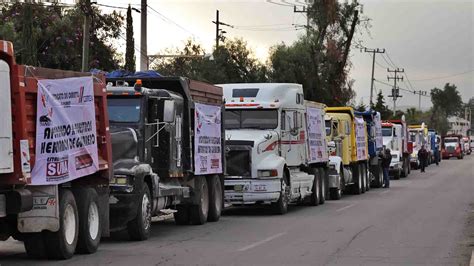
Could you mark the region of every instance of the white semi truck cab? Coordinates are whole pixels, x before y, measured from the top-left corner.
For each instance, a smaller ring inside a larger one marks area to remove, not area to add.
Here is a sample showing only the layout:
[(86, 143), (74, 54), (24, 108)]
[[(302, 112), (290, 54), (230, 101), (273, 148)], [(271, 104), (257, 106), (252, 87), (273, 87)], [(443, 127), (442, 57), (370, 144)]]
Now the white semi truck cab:
[(327, 162), (324, 121), (324, 106), (305, 103), (302, 86), (297, 84), (270, 84), (229, 84), (217, 85), (223, 88), (226, 105), (225, 117), (226, 137), (226, 165), (227, 175), (225, 181), (225, 202), (232, 204), (252, 204), (261, 203), (273, 205), (276, 212), (282, 214), (286, 212), (289, 203), (296, 202), (308, 201), (313, 205), (324, 203), (326, 190)]
[(402, 129), (402, 125), (388, 122), (382, 123), (382, 128), (383, 144), (386, 148), (390, 149), (392, 158), (389, 171), (391, 175), (393, 175), (395, 179), (399, 179), (402, 174), (403, 168), (403, 142), (402, 135), (403, 137)]

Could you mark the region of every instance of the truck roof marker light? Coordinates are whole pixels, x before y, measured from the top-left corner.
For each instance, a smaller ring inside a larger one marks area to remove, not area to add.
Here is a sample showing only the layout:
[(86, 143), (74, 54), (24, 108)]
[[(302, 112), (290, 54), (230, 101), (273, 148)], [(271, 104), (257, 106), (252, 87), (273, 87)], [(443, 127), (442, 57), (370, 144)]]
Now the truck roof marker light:
[(244, 101), (244, 97), (240, 97), (240, 102), (243, 102)]
[(142, 81), (141, 79), (137, 79), (134, 86), (134, 90), (138, 92), (141, 92), (142, 88)]

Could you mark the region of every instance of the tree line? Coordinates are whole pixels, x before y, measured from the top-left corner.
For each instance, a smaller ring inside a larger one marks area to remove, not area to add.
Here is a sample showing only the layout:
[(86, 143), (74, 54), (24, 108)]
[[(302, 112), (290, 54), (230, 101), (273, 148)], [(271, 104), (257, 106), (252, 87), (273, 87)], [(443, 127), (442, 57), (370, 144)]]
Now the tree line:
[[(184, 47), (167, 49), (166, 53), (179, 54), (186, 57), (158, 59), (150, 67), (163, 75), (179, 75), (215, 84), (224, 83), (255, 82), (285, 82), (302, 84), (307, 98), (333, 106), (351, 105), (360, 111), (368, 108), (362, 102), (358, 105), (354, 104), (355, 93), (353, 89), (354, 80), (348, 75), (352, 65), (349, 56), (351, 48), (358, 46), (361, 42), (353, 37), (358, 33), (362, 33), (370, 28), (369, 19), (363, 16), (361, 4), (357, 1), (315, 0), (308, 8), (309, 26), (305, 34), (300, 36), (294, 43), (288, 44), (283, 42), (275, 45), (270, 49), (267, 62), (260, 62), (243, 38), (226, 39), (219, 47), (213, 47), (212, 58), (202, 57), (206, 52), (202, 45), (190, 40), (185, 43)], [(89, 67), (109, 71), (118, 69), (135, 70), (135, 45), (133, 37), (133, 25), (130, 6), (125, 15), (116, 11), (106, 14), (102, 13), (97, 6), (86, 8), (81, 1), (73, 7), (65, 7), (58, 4), (46, 5), (34, 2), (28, 3), (0, 4), (1, 10), (0, 38), (14, 42), (17, 62), (30, 65), (69, 70), (80, 70), (82, 57), (82, 25), (85, 12), (91, 17)], [(434, 88), (431, 92), (431, 100), (434, 106), (428, 111), (424, 112), (411, 108), (405, 111), (399, 111), (394, 115), (386, 104), (382, 92), (378, 94), (374, 109), (380, 111), (383, 119), (397, 118), (404, 114), (409, 123), (425, 122), (442, 132), (446, 132), (448, 115), (461, 115), (464, 105), (455, 85), (447, 83), (442, 89)], [(125, 57), (117, 48), (117, 42), (126, 40)], [(125, 27), (125, 36), (121, 33)], [(469, 103), (472, 108), (473, 99)]]

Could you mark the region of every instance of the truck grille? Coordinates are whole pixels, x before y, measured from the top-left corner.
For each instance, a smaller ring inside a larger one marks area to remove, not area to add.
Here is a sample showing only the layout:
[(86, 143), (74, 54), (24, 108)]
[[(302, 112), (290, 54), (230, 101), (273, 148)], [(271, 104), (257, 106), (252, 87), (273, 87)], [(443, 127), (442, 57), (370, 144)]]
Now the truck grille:
[(231, 150), (226, 153), (226, 155), (227, 175), (232, 176), (251, 176), (250, 165), (251, 160), (250, 159), (250, 151), (248, 150)]
[(447, 152), (452, 153), (456, 152), (455, 151), (455, 147), (451, 146), (449, 146), (446, 148)]

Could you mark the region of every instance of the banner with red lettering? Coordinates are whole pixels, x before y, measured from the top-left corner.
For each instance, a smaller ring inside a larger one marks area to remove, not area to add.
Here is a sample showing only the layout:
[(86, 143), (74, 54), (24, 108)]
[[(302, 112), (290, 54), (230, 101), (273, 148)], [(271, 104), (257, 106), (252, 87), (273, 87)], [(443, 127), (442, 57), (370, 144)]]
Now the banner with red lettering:
[(37, 109), (35, 163), (32, 173), (32, 185), (51, 185), (64, 183), (99, 171), (97, 144), (93, 83), (92, 77), (78, 77), (76, 78), (38, 80)]

